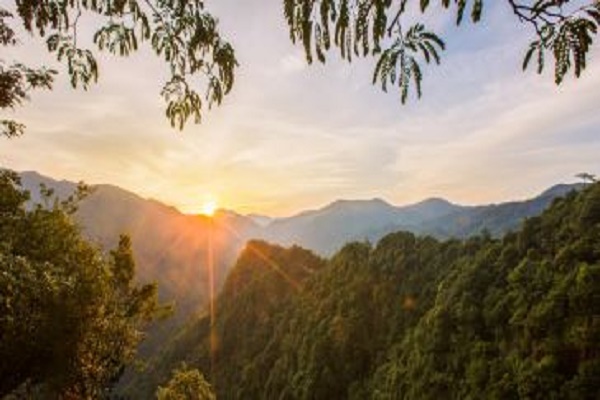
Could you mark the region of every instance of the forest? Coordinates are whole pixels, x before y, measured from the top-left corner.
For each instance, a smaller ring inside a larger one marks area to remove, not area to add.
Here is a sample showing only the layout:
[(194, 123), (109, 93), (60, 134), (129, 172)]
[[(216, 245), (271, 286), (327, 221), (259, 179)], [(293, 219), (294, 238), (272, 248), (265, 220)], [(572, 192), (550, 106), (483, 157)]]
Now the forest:
[(403, 232), (392, 233), (374, 245), (367, 242), (350, 243), (328, 260), (297, 247), (284, 248), (259, 241), (249, 242), (231, 272), (216, 303), (214, 321), (209, 313), (190, 322), (122, 392), (133, 398), (150, 398), (156, 387), (167, 382), (173, 369), (181, 367), (204, 374), (218, 398), (232, 399), (597, 399), (600, 394), (600, 182), (556, 200), (541, 216), (528, 219), (519, 230), (497, 239), (485, 234), (462, 240), (451, 239), (444, 241)]
[[(520, 230), (495, 238), (486, 233), (466, 239), (439, 240), (406, 232), (391, 233), (374, 245), (367, 242), (349, 243), (327, 260), (297, 246), (286, 248), (257, 240), (248, 242), (226, 280), (213, 308), (188, 322), (186, 326), (163, 343), (144, 368), (136, 367), (136, 351), (150, 322), (171, 312), (169, 305), (158, 304), (156, 285), (138, 285), (134, 279), (135, 265), (127, 236), (121, 237), (115, 250), (106, 252), (84, 239), (71, 217), (87, 188), (82, 187), (66, 201), (53, 200), (51, 189), (42, 188), (44, 204), (30, 205), (17, 175), (4, 170), (0, 184), (0, 264), (0, 347), (1, 363), (0, 398), (210, 398), (237, 399), (423, 399), (451, 398), (532, 399), (597, 399), (600, 392), (600, 183), (594, 183), (555, 200), (542, 215), (527, 219)], [(176, 397), (191, 388), (193, 396)]]

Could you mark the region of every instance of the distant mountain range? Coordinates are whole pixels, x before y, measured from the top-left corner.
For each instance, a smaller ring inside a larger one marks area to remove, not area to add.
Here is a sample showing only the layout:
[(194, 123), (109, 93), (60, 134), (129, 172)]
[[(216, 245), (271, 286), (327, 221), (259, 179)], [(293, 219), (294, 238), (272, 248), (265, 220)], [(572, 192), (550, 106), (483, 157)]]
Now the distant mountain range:
[(388, 233), (403, 230), (423, 235), (430, 235), (440, 239), (462, 238), (486, 232), (494, 236), (500, 236), (519, 227), (524, 219), (538, 215), (551, 204), (553, 200), (581, 187), (581, 184), (561, 184), (552, 187), (533, 199), (527, 200), (479, 206), (463, 206), (454, 204), (444, 199), (432, 198), (407, 206), (394, 206), (380, 199), (351, 201), (338, 200), (323, 208), (318, 210), (304, 212), (292, 217), (273, 220), (266, 228), (259, 232), (260, 238), (283, 245), (297, 244), (324, 255), (331, 255), (349, 241), (368, 241), (375, 243)]
[[(138, 267), (138, 279), (145, 281), (158, 281), (162, 299), (175, 299), (181, 316), (200, 310), (207, 300), (208, 286), (208, 244), (213, 243), (217, 286), (221, 284), (247, 240), (256, 238), (287, 246), (295, 244), (326, 256), (331, 255), (349, 241), (377, 241), (388, 233), (404, 230), (439, 238), (466, 237), (486, 231), (496, 237), (519, 227), (523, 219), (538, 215), (551, 204), (554, 199), (579, 188), (579, 184), (554, 186), (533, 199), (482, 206), (461, 206), (437, 197), (407, 206), (394, 206), (380, 199), (351, 201), (338, 200), (318, 210), (306, 211), (291, 217), (274, 219), (259, 215), (244, 216), (231, 211), (221, 210), (212, 219), (202, 216), (183, 214), (174, 208), (153, 200), (149, 200), (112, 185), (96, 185), (91, 195), (82, 202), (76, 217), (88, 237), (106, 247), (114, 246), (122, 232), (131, 236)], [(55, 180), (33, 172), (22, 172), (21, 176), (24, 187), (32, 192), (32, 201), (39, 202), (39, 183), (54, 189), (57, 196), (66, 197), (74, 191), (77, 185), (72, 182)]]

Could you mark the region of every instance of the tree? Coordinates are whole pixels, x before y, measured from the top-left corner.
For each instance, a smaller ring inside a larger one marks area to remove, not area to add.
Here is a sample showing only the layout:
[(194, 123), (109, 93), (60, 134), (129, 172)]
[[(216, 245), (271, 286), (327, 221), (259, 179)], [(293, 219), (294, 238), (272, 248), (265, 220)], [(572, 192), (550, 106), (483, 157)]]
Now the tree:
[[(233, 47), (221, 36), (216, 19), (207, 11), (202, 0), (16, 0), (14, 12), (0, 7), (0, 46), (18, 45), (17, 35), (10, 23), (17, 17), (27, 32), (45, 40), (48, 50), (66, 65), (72, 86), (86, 88), (98, 80), (99, 70), (93, 51), (83, 47), (78, 34), (81, 18), (88, 15), (101, 22), (92, 39), (98, 50), (125, 57), (138, 49), (140, 44), (148, 43), (159, 59), (164, 59), (170, 74), (161, 92), (167, 104), (166, 114), (173, 126), (182, 129), (190, 117), (199, 124), (206, 102), (208, 107), (220, 103), (233, 87), (235, 71), (238, 65)], [(319, 62), (325, 62), (327, 53), (333, 47), (338, 48), (343, 59), (350, 61), (355, 57), (379, 57), (373, 76), (373, 84), (379, 83), (386, 92), (388, 83), (399, 86), (402, 104), (407, 101), (410, 87), (414, 84), (417, 96), (421, 97), (422, 61), (440, 63), (440, 53), (445, 47), (443, 40), (419, 21), (408, 27), (407, 12), (410, 6), (418, 7), (422, 14), (433, 12), (434, 5), (428, 0), (283, 0), (284, 15), (289, 27), (291, 41), (302, 43), (308, 63), (312, 62), (315, 54)], [(516, 18), (532, 27), (534, 37), (525, 55), (523, 65), (524, 70), (535, 60), (538, 73), (543, 72), (548, 52), (553, 59), (555, 83), (560, 84), (571, 70), (577, 78), (587, 66), (587, 59), (600, 23), (600, 0), (506, 0)], [(45, 67), (33, 68), (18, 62), (8, 64), (0, 58), (0, 109), (13, 109), (27, 100), (31, 89), (52, 89), (56, 71)], [(455, 9), (456, 24), (460, 25), (469, 13), (472, 22), (480, 22), (484, 11), (484, 0), (442, 0), (437, 4), (446, 9)], [(13, 137), (24, 133), (24, 124), (4, 118), (0, 123), (0, 135)], [(199, 84), (192, 84), (195, 77), (201, 77)]]
[[(422, 73), (417, 60), (441, 62), (437, 50), (444, 50), (444, 43), (436, 34), (428, 30), (419, 22), (407, 27), (407, 11), (411, 5), (419, 8), (422, 14), (433, 11), (434, 5), (428, 0), (412, 1), (404, 0), (284, 0), (285, 15), (289, 28), (291, 40), (302, 44), (309, 64), (313, 61), (314, 53), (320, 62), (326, 62), (326, 53), (333, 47), (338, 48), (343, 59), (350, 61), (355, 57), (379, 57), (372, 83), (380, 82), (385, 92), (387, 88), (387, 81), (397, 84), (400, 90), (402, 103), (406, 101), (409, 87), (414, 81), (417, 97), (421, 96)], [(576, 77), (580, 76), (587, 64), (587, 57), (600, 23), (600, 0), (575, 1), (569, 0), (506, 0), (517, 18), (533, 27), (535, 37), (525, 55), (522, 69), (526, 69), (534, 55), (538, 65), (537, 72), (541, 73), (544, 69), (546, 53), (551, 53), (554, 60), (554, 74), (556, 84), (560, 84), (572, 68)], [(484, 9), (484, 0), (441, 0), (438, 4), (445, 9), (456, 8), (456, 24), (460, 26), (468, 12), (473, 23), (481, 21)]]
[(133, 284), (134, 268), (130, 240), (125, 236), (121, 237), (118, 246), (107, 256), (91, 243), (85, 240), (71, 218), (83, 191), (62, 202), (51, 198), (52, 190), (42, 189), (47, 206), (27, 207), (28, 193), (21, 189), (18, 175), (8, 171), (0, 171), (0, 360), (0, 398), (12, 393), (28, 392), (34, 397), (66, 398), (103, 398), (122, 373), (125, 365), (134, 359), (136, 347), (143, 338), (142, 327), (167, 309), (157, 304), (157, 288), (155, 284), (137, 285)]
[[(101, 22), (92, 40), (99, 50), (120, 56), (126, 56), (138, 50), (142, 43), (148, 43), (157, 56), (165, 61), (170, 75), (164, 85), (161, 93), (167, 103), (166, 114), (172, 125), (182, 129), (188, 119), (193, 118), (196, 122), (200, 122), (205, 101), (209, 109), (214, 104), (220, 104), (233, 85), (235, 69), (238, 65), (233, 48), (219, 33), (216, 19), (204, 9), (204, 1), (197, 0), (15, 0), (15, 12), (0, 7), (0, 46), (14, 46), (18, 44), (16, 32), (10, 23), (17, 17), (27, 32), (45, 41), (49, 52), (55, 54), (58, 60), (66, 64), (72, 87), (86, 89), (99, 78), (98, 64), (92, 51), (82, 46), (83, 41), (78, 32), (82, 17), (90, 16)], [(52, 88), (57, 71), (45, 67), (33, 68), (18, 62), (8, 64), (0, 58), (0, 109), (11, 109), (21, 105), (27, 99), (31, 90)], [(14, 137), (23, 133), (25, 126), (15, 121), (2, 119), (0, 123), (0, 135)], [(193, 77), (202, 77), (200, 84), (192, 84)]]
[(592, 183), (596, 182), (596, 178), (595, 175), (588, 173), (584, 172), (576, 175), (575, 176), (583, 181), (584, 184)]
[(166, 387), (159, 387), (156, 393), (158, 400), (215, 400), (216, 398), (212, 390), (210, 385), (199, 370), (195, 369), (188, 369), (185, 365), (173, 372), (173, 376)]

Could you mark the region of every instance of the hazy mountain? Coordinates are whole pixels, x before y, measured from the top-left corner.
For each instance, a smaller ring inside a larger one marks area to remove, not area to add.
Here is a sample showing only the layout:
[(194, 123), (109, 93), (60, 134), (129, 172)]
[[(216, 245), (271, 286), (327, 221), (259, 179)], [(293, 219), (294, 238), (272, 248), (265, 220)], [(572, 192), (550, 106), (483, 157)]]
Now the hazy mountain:
[(257, 214), (250, 214), (246, 216), (249, 218), (258, 225), (262, 227), (266, 227), (274, 221), (274, 218), (268, 216)]
[[(212, 218), (182, 214), (176, 209), (154, 200), (149, 200), (112, 185), (98, 185), (93, 187), (93, 193), (82, 202), (75, 217), (88, 237), (106, 248), (114, 247), (120, 234), (130, 234), (136, 259), (139, 281), (159, 281), (161, 299), (176, 301), (180, 316), (197, 310), (206, 303), (208, 291), (208, 246), (211, 241), (214, 248), (215, 275), (218, 286), (224, 280), (229, 266), (233, 264), (246, 239), (257, 227), (252, 220), (232, 212), (220, 211)], [(59, 197), (64, 198), (73, 192), (77, 185), (71, 182), (54, 180), (34, 172), (25, 172), (21, 174), (23, 186), (30, 191), (34, 202), (40, 202), (39, 189), (40, 182), (52, 188)]]
[(556, 198), (562, 197), (571, 191), (580, 189), (582, 184), (561, 184), (552, 187), (531, 200), (517, 201), (483, 206), (465, 207), (447, 215), (425, 221), (421, 227), (417, 228), (415, 232), (427, 234), (440, 238), (458, 237), (463, 238), (486, 231), (497, 237), (519, 228), (523, 220), (540, 214), (551, 205)]
[(409, 206), (394, 206), (380, 199), (351, 201), (338, 200), (320, 209), (303, 212), (295, 216), (275, 220), (258, 234), (259, 238), (286, 246), (296, 244), (324, 255), (331, 255), (349, 241), (377, 241), (388, 233), (403, 230), (436, 237), (441, 239), (453, 237), (466, 237), (487, 231), (495, 237), (518, 228), (524, 219), (538, 215), (551, 204), (553, 200), (581, 187), (581, 184), (561, 184), (548, 189), (538, 196), (529, 200), (479, 206), (465, 206), (457, 205), (440, 198), (432, 198)]
[(77, 189), (77, 183), (64, 180), (55, 180), (32, 171), (29, 171), (20, 173), (22, 187), (30, 191), (31, 199), (31, 203), (41, 203), (41, 198), (39, 188), (41, 184), (53, 189), (56, 195), (60, 198), (65, 198), (72, 194)]
[(553, 199), (558, 197), (562, 197), (564, 196), (573, 190), (581, 190), (585, 185), (582, 183), (577, 183), (573, 184), (558, 184), (551, 187), (545, 191), (540, 194), (537, 198), (538, 199), (548, 198)]
[(293, 217), (278, 219), (272, 222), (262, 233), (261, 238), (283, 245), (297, 244), (322, 254), (331, 254), (350, 240), (357, 240), (370, 239), (369, 232), (394, 228), (396, 229), (414, 230), (414, 227), (423, 221), (452, 213), (461, 208), (444, 200), (436, 199), (427, 200), (417, 204), (403, 207), (396, 207), (380, 199), (370, 200), (338, 200), (321, 209), (303, 212)]
[[(403, 230), (443, 238), (468, 236), (486, 231), (496, 236), (518, 228), (524, 219), (539, 214), (556, 199), (581, 185), (557, 185), (530, 200), (480, 206), (461, 206), (437, 197), (407, 206), (394, 206), (381, 199), (363, 200), (338, 200), (322, 208), (303, 212), (291, 217), (274, 219), (258, 215), (244, 216), (232, 211), (219, 210), (212, 219), (201, 216), (185, 215), (174, 208), (153, 200), (144, 199), (130, 192), (111, 185), (98, 185), (91, 196), (82, 203), (77, 218), (90, 238), (105, 246), (114, 246), (120, 233), (128, 233), (132, 238), (134, 251), (138, 265), (138, 278), (144, 281), (155, 280), (159, 282), (163, 299), (175, 299), (184, 314), (197, 310), (207, 299), (208, 287), (207, 248), (210, 238), (214, 246), (217, 286), (223, 282), (229, 267), (248, 239), (261, 239), (287, 246), (296, 244), (324, 255), (331, 255), (349, 241), (377, 241), (388, 233)], [(58, 196), (65, 197), (78, 186), (69, 181), (59, 181), (31, 172), (21, 173), (24, 186), (32, 191), (33, 200), (39, 201), (38, 188), (40, 182), (55, 189)]]
[(400, 207), (405, 218), (411, 216), (419, 221), (428, 220), (444, 216), (461, 209), (465, 207), (451, 203), (445, 199), (437, 198), (431, 198), (412, 205)]

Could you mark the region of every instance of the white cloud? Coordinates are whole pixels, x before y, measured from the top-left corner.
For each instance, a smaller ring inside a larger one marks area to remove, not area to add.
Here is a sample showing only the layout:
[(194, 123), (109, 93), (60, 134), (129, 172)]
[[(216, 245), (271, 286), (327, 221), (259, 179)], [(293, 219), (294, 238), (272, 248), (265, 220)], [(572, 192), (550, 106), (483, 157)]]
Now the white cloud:
[(280, 63), (280, 67), (284, 74), (293, 73), (302, 71), (306, 68), (307, 64), (306, 59), (301, 51), (295, 51), (295, 52), (288, 54), (281, 59)]

